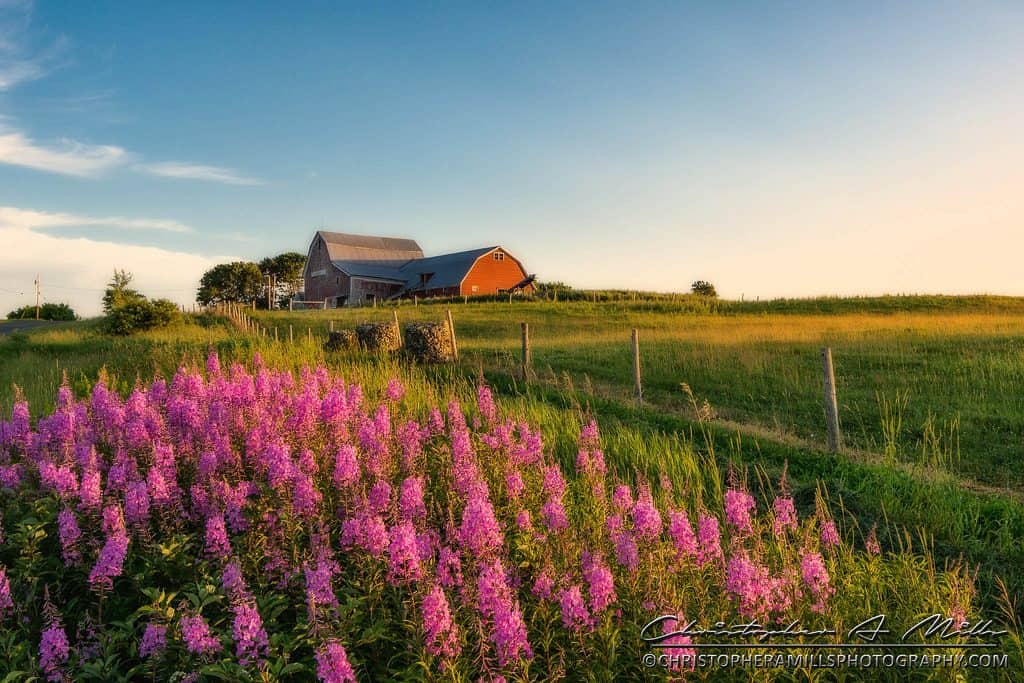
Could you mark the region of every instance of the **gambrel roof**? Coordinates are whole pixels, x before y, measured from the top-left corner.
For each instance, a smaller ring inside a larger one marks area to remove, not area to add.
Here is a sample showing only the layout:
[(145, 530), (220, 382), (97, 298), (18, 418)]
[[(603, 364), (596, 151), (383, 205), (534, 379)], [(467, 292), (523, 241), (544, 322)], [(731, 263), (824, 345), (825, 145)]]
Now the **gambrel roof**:
[(332, 261), (362, 262), (384, 262), (398, 267), (409, 260), (423, 258), (423, 252), (417, 243), (412, 239), (358, 235), (325, 231), (318, 231), (317, 235), (322, 238), (327, 247), (329, 256)]

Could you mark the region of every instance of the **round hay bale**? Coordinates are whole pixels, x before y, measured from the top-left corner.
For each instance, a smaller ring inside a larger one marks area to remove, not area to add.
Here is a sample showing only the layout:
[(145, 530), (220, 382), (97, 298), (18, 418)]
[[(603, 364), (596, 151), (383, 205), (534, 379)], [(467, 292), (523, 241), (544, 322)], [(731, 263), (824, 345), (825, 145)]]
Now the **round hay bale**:
[(349, 350), (355, 348), (358, 344), (358, 338), (355, 330), (344, 329), (343, 330), (331, 331), (327, 341), (324, 346), (325, 350), (330, 351), (336, 351)]
[(398, 350), (401, 346), (400, 330), (394, 322), (385, 322), (383, 323), (365, 323), (357, 326), (356, 332), (360, 343), (366, 350), (392, 352)]
[(446, 323), (431, 323), (413, 323), (406, 326), (405, 333), (405, 346), (409, 354), (418, 361), (429, 363), (447, 363), (453, 361), (454, 355), (451, 336)]

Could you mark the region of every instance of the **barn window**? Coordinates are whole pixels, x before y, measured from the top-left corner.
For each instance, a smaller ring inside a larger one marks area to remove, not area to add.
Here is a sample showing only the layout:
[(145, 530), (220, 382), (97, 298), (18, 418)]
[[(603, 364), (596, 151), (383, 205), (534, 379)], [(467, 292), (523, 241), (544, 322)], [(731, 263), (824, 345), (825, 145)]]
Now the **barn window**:
[(498, 252), (494, 252), (493, 257), (495, 261), (503, 261), (504, 257), (504, 256), (503, 252), (497, 251)]
[(474, 294), (475, 293), (479, 291), (479, 286), (477, 285), (472, 285), (471, 290)]

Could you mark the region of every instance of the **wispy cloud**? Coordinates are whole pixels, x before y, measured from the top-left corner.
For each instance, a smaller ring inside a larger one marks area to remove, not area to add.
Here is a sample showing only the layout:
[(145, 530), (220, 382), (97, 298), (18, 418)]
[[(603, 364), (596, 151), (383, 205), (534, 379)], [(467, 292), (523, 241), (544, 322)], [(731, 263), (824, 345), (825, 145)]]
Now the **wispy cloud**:
[(95, 177), (113, 168), (119, 167), (131, 160), (132, 156), (123, 148), (113, 145), (92, 145), (68, 139), (61, 139), (54, 145), (48, 146), (37, 143), (22, 131), (0, 128), (0, 163), (24, 167), (59, 174), (83, 177)]
[(266, 184), (261, 180), (245, 176), (229, 168), (183, 162), (135, 163), (139, 156), (115, 145), (95, 145), (64, 138), (50, 144), (41, 144), (22, 131), (5, 125), (0, 115), (0, 164), (19, 166), (46, 172), (79, 177), (94, 178), (116, 169), (124, 168), (160, 177), (222, 183), (230, 185), (246, 186)]
[(9, 90), (21, 83), (41, 78), (59, 65), (67, 47), (67, 41), (62, 35), (41, 49), (31, 50), (27, 44), (28, 26), (31, 21), (32, 3), (18, 0), (0, 0), (0, 92)]
[(191, 233), (195, 230), (189, 226), (174, 220), (146, 218), (132, 218), (116, 216), (108, 217), (96, 217), (57, 212), (49, 212), (5, 206), (0, 206), (0, 229), (27, 231), (50, 228), (98, 226), (129, 230), (160, 231), (179, 233)]
[(264, 185), (264, 181), (254, 178), (244, 176), (231, 169), (222, 167), (184, 162), (160, 162), (158, 163), (142, 164), (138, 165), (139, 169), (152, 175), (173, 178), (218, 182), (233, 185)]

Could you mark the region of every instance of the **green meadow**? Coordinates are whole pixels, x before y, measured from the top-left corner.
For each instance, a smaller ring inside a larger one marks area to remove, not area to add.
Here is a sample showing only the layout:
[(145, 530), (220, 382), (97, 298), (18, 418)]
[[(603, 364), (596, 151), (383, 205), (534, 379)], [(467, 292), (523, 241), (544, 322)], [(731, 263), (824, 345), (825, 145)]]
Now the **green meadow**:
[[(504, 402), (542, 426), (551, 446), (571, 470), (578, 418), (588, 412), (600, 422), (614, 468), (629, 475), (692, 482), (701, 468), (716, 467), (723, 476), (745, 477), (766, 504), (784, 471), (799, 508), (813, 510), (815, 492), (821, 487), (841, 514), (846, 533), (859, 540), (877, 523), (884, 547), (919, 549), (941, 565), (963, 561), (977, 572), (981, 602), (990, 613), (1022, 614), (1015, 597), (1024, 594), (1024, 476), (1019, 465), (1024, 430), (1024, 300), (1011, 298), (896, 297), (876, 299), (829, 299), (786, 302), (709, 302), (692, 298), (605, 296), (596, 301), (460, 301), (321, 311), (254, 312), (267, 336), (244, 335), (212, 315), (191, 316), (173, 328), (122, 338), (108, 337), (90, 320), (0, 338), (0, 409), (9, 412), (18, 386), (37, 416), (52, 408), (57, 387), (65, 376), (78, 395), (87, 394), (101, 370), (123, 394), (140, 381), (171, 374), (180, 362), (201, 362), (208, 349), (217, 349), (226, 360), (247, 360), (257, 350), (271, 366), (297, 368), (323, 359), (343, 373), (370, 383), (397, 372), (434, 388), (431, 400), (468, 387), (482, 374)], [(401, 322), (443, 319), (446, 307), (452, 311), (461, 355), (458, 367), (422, 367), (358, 351), (326, 355), (321, 346), (328, 330), (398, 317)], [(826, 450), (819, 349), (826, 345), (833, 349), (845, 450), (836, 456)], [(639, 329), (644, 393), (642, 404), (634, 397), (630, 332)], [(530, 324), (533, 361), (529, 382), (521, 380), (520, 323)], [(718, 490), (700, 492), (715, 499)], [(295, 342), (287, 344), (289, 325)]]

